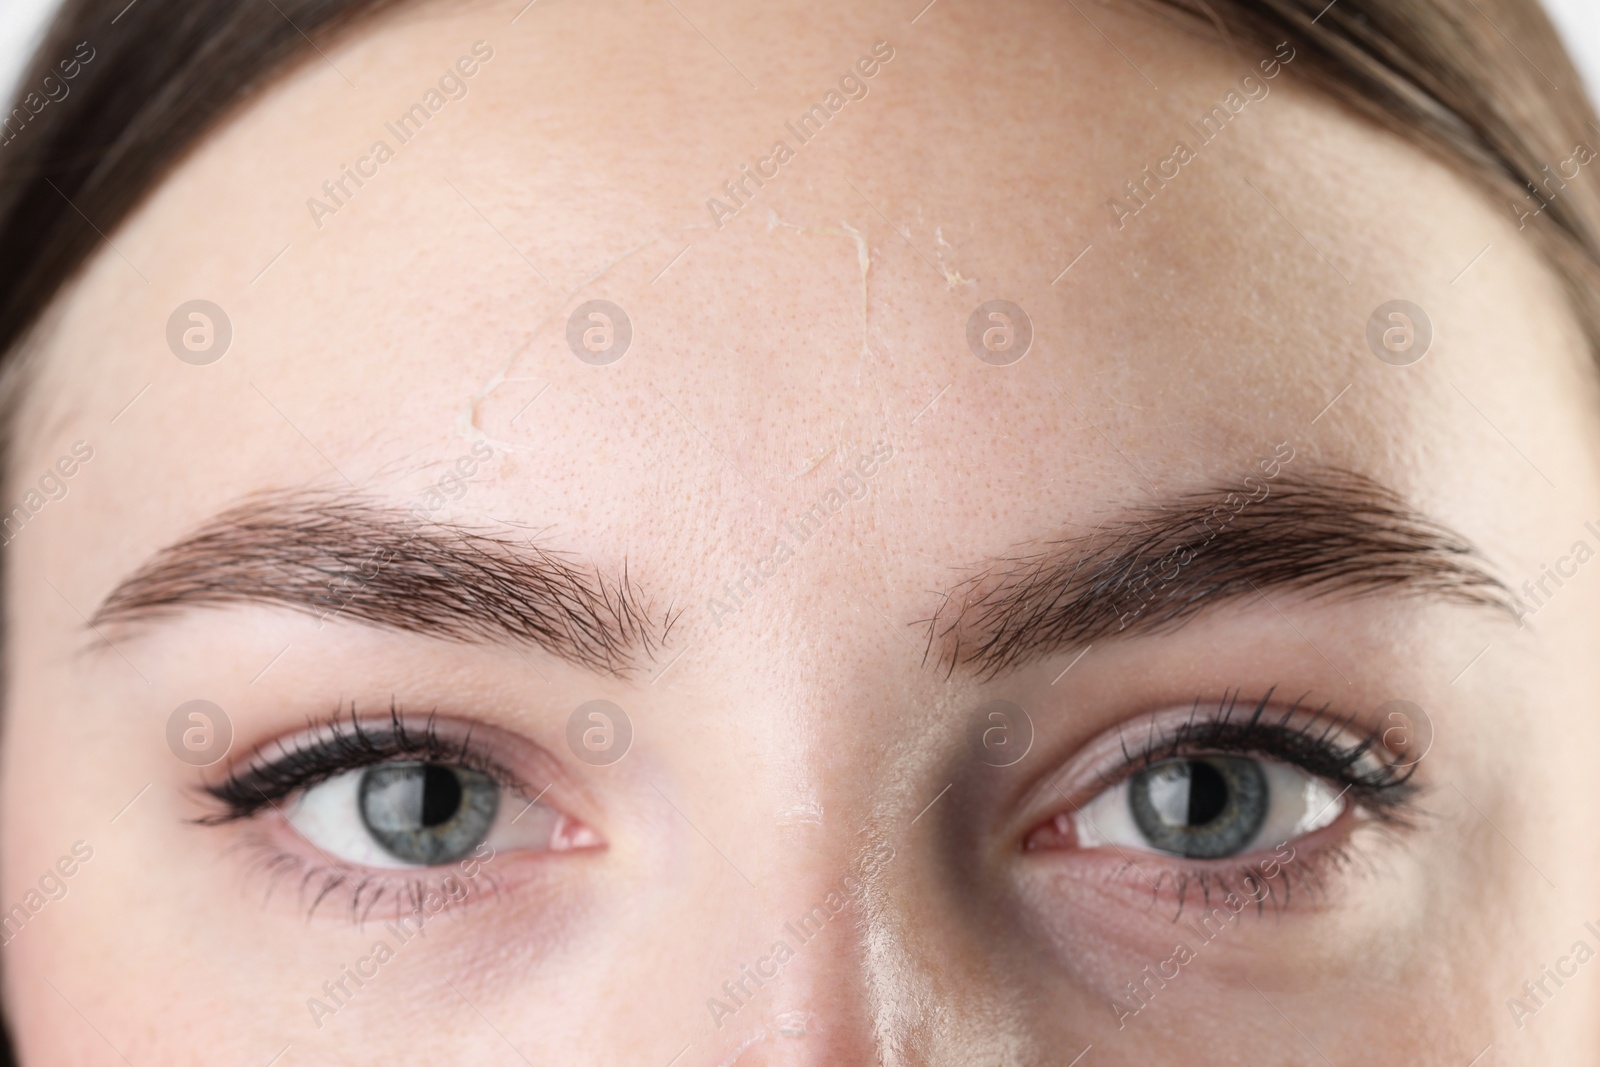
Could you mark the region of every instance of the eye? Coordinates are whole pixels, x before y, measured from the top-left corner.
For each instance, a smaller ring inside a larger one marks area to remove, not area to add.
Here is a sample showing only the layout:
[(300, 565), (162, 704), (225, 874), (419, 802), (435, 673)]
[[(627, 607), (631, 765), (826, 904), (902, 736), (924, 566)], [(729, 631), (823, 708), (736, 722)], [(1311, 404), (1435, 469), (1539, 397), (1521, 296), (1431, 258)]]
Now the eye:
[(1106, 848), (1125, 853), (1131, 850), (1188, 860), (1213, 861), (1269, 852), (1336, 823), (1347, 813), (1390, 827), (1406, 826), (1415, 812), (1417, 759), (1388, 746), (1382, 725), (1333, 711), (1330, 705), (1308, 710), (1301, 701), (1275, 706), (1270, 688), (1258, 701), (1246, 704), (1232, 691), (1209, 707), (1199, 698), (1191, 708), (1171, 707), (1124, 722), (1091, 742), (1040, 789), (1057, 812), (1023, 836), (1026, 850), (1076, 851)]
[[(1056, 834), (1070, 830), (1080, 848), (1113, 847), (1153, 852), (1191, 859), (1223, 859), (1274, 848), (1334, 823), (1346, 808), (1343, 792), (1304, 770), (1278, 761), (1238, 755), (1201, 754), (1158, 760), (1129, 775), (1068, 815), (1057, 816)], [(1058, 824), (1070, 818), (1070, 827)]]
[(438, 762), (407, 760), (385, 762), (335, 775), (301, 792), (284, 807), (287, 822), (318, 850), (342, 861), (372, 867), (431, 867), (455, 863), (486, 844), (497, 850), (563, 851), (599, 845), (599, 838), (588, 828), (551, 807), (523, 798), (478, 769)]

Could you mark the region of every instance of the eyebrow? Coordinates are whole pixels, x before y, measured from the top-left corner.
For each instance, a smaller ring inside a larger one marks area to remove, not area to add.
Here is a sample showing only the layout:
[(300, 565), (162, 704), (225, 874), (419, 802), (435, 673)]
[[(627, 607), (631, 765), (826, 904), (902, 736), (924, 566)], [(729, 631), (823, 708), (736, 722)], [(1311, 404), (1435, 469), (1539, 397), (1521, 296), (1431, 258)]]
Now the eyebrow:
[(1425, 596), (1517, 616), (1515, 596), (1493, 573), (1482, 553), (1467, 538), (1412, 508), (1398, 494), (1362, 474), (1325, 467), (1305, 474), (1254, 479), (1255, 485), (1203, 489), (1113, 515), (1092, 532), (1025, 547), (977, 566), (973, 575), (952, 588), (927, 624), (927, 656), (953, 672), (960, 667), (987, 678), (1040, 658), (1114, 637), (1171, 630), (1210, 607), (1244, 598), (1265, 598), (1269, 590), (1300, 590), (1314, 595), (1395, 593)]
[(198, 530), (160, 551), (114, 589), (90, 620), (91, 625), (148, 623), (189, 608), (255, 603), (280, 606), (325, 619), (344, 617), (383, 628), (460, 641), (501, 641), (534, 645), (568, 662), (599, 672), (625, 674), (665, 645), (676, 616), (670, 609), (656, 616), (629, 579), (625, 563), (615, 577), (527, 540), (434, 520), (368, 499), (329, 491), (261, 493), (205, 522)]

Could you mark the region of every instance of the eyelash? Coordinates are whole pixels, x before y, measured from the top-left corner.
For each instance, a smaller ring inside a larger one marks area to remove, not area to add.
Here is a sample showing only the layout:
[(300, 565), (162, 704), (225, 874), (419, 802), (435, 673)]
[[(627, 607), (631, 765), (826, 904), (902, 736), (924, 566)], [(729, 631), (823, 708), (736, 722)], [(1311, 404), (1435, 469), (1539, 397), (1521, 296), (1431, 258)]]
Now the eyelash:
[[(1197, 699), (1189, 720), (1165, 737), (1150, 736), (1142, 749), (1133, 754), (1123, 745), (1127, 766), (1116, 778), (1101, 778), (1109, 786), (1157, 762), (1206, 751), (1273, 758), (1348, 788), (1352, 797), (1380, 817), (1398, 817), (1420, 788), (1412, 780), (1417, 764), (1401, 766), (1373, 756), (1382, 749), (1383, 727), (1373, 728), (1351, 744), (1339, 744), (1336, 736), (1354, 726), (1354, 718), (1332, 714), (1330, 704), (1309, 712), (1302, 712), (1303, 697), (1289, 705), (1279, 718), (1266, 715), (1275, 691), (1269, 688), (1241, 722), (1233, 717), (1239, 706), (1239, 691), (1224, 694), (1211, 717), (1197, 719), (1203, 703)], [(1357, 768), (1364, 760), (1373, 763), (1372, 769), (1358, 773)], [(1300, 726), (1288, 725), (1297, 716), (1303, 716)]]
[[(204, 825), (218, 825), (251, 818), (293, 794), (347, 772), (400, 759), (414, 759), (455, 765), (482, 772), (504, 788), (521, 791), (524, 785), (474, 744), (469, 730), (459, 743), (439, 737), (436, 713), (430, 713), (420, 728), (408, 728), (399, 705), (391, 702), (389, 721), (378, 729), (362, 722), (353, 703), (346, 716), (337, 711), (287, 746), (277, 743), (278, 756), (246, 767), (231, 769), (224, 781), (204, 788), (204, 792), (226, 809), (197, 820)], [(259, 748), (254, 755), (258, 760), (264, 752)]]
[[(1285, 763), (1336, 784), (1381, 829), (1394, 834), (1411, 827), (1421, 813), (1417, 805), (1424, 788), (1413, 780), (1418, 764), (1403, 765), (1381, 758), (1383, 727), (1372, 728), (1347, 744), (1337, 739), (1354, 725), (1353, 718), (1333, 713), (1329, 704), (1308, 712), (1302, 711), (1303, 696), (1280, 714), (1267, 714), (1276, 689), (1268, 689), (1243, 719), (1236, 719), (1241, 693), (1236, 690), (1223, 695), (1210, 715), (1200, 718), (1203, 701), (1197, 699), (1187, 722), (1161, 735), (1153, 727), (1142, 747), (1131, 751), (1123, 741), (1124, 764), (1115, 774), (1100, 776), (1103, 788), (1111, 788), (1139, 771), (1164, 760), (1208, 753), (1261, 757)], [(1130, 874), (1150, 888), (1153, 908), (1169, 883), (1177, 905), (1173, 920), (1180, 918), (1191, 895), (1197, 893), (1208, 911), (1214, 899), (1237, 893), (1254, 903), (1258, 914), (1264, 913), (1269, 902), (1280, 912), (1288, 907), (1296, 883), (1314, 894), (1322, 891), (1328, 878), (1362, 859), (1348, 844), (1331, 844), (1300, 856), (1291, 845), (1287, 861), (1277, 854), (1254, 864), (1225, 861), (1174, 868), (1175, 858), (1156, 858), (1161, 867), (1154, 877), (1128, 857), (1112, 877), (1127, 878)], [(1278, 869), (1269, 877), (1264, 870), (1268, 865)], [(1256, 890), (1243, 889), (1244, 883), (1254, 884)]]
[[(503, 788), (525, 793), (522, 783), (475, 744), (469, 730), (459, 742), (439, 736), (437, 715), (430, 713), (420, 726), (407, 726), (401, 707), (391, 701), (388, 720), (378, 727), (362, 722), (353, 703), (347, 713), (336, 711), (293, 741), (255, 750), (252, 763), (230, 769), (223, 781), (200, 789), (220, 809), (194, 820), (199, 825), (218, 826), (248, 821), (269, 810), (277, 810), (284, 799), (344, 773), (399, 759), (417, 759), (466, 767), (487, 775)], [(263, 832), (250, 834), (240, 846), (255, 853), (252, 866), (267, 878), (266, 897), (282, 882), (297, 877), (308, 920), (335, 891), (347, 893), (351, 922), (364, 923), (387, 897), (397, 917), (423, 915), (424, 903), (431, 896), (444, 897), (450, 909), (499, 892), (499, 880), (481, 867), (496, 858), (492, 847), (487, 858), (475, 853), (447, 871), (419, 875), (388, 871), (379, 873), (329, 860), (315, 861), (280, 847)], [(275, 747), (275, 757), (262, 758)]]

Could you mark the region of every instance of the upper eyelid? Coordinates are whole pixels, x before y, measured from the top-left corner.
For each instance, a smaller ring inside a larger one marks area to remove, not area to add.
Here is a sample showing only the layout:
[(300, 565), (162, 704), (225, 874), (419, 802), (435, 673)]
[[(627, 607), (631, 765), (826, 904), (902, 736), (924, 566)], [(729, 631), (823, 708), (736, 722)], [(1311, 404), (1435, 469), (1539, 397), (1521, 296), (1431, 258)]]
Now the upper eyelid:
[[(203, 817), (202, 822), (216, 823), (254, 815), (289, 794), (318, 785), (343, 773), (411, 757), (427, 757), (439, 762), (453, 762), (487, 774), (501, 786), (521, 792), (528, 788), (522, 778), (490, 753), (490, 745), (475, 739), (469, 726), (459, 742), (438, 737), (435, 727), (438, 717), (429, 715), (421, 732), (405, 732), (402, 718), (394, 714), (378, 726), (355, 719), (332, 718), (319, 727), (257, 746), (241, 765), (232, 766), (221, 781), (201, 788), (206, 795), (230, 808), (224, 815)], [(307, 774), (296, 774), (288, 766), (298, 759), (321, 762), (321, 766)], [(360, 750), (347, 750), (343, 759), (328, 752), (340, 744), (361, 746)], [(259, 803), (250, 797), (241, 802), (239, 794), (253, 786), (263, 797)], [(279, 773), (284, 777), (275, 783), (261, 780)], [(273, 786), (271, 791), (260, 789), (264, 783)]]
[[(1271, 742), (1304, 736), (1291, 728), (1275, 723), (1248, 724), (1202, 723), (1199, 728), (1201, 732), (1194, 734), (1174, 735), (1131, 755), (1124, 768), (1117, 770), (1118, 777), (1107, 784), (1113, 784), (1130, 774), (1170, 759), (1176, 759), (1212, 752), (1237, 755), (1254, 755), (1293, 763), (1282, 752), (1271, 747)], [(1230, 731), (1249, 731), (1242, 744), (1229, 737)]]
[[(1164, 759), (1201, 751), (1209, 746), (1225, 752), (1252, 752), (1282, 760), (1284, 754), (1250, 745), (1228, 744), (1230, 733), (1253, 740), (1271, 739), (1295, 741), (1307, 751), (1338, 751), (1348, 766), (1378, 749), (1382, 731), (1376, 727), (1361, 733), (1353, 717), (1333, 712), (1331, 703), (1307, 711), (1304, 695), (1280, 710), (1270, 708), (1274, 690), (1269, 689), (1246, 719), (1235, 719), (1234, 712), (1239, 705), (1237, 692), (1219, 702), (1228, 706), (1222, 716), (1197, 717), (1200, 705), (1197, 700), (1187, 721), (1165, 735), (1159, 743), (1151, 739), (1137, 756), (1129, 753), (1124, 739), (1123, 751), (1130, 764), (1147, 766)], [(1340, 733), (1352, 738), (1347, 744), (1337, 739)], [(1290, 726), (1297, 717), (1302, 721), (1300, 726)]]
[[(1029, 828), (1055, 815), (1059, 809), (1082, 804), (1154, 762), (1210, 750), (1276, 760), (1323, 777), (1359, 747), (1373, 762), (1365, 780), (1351, 789), (1355, 800), (1369, 804), (1381, 799), (1391, 811), (1406, 803), (1421, 787), (1411, 780), (1415, 765), (1395, 773), (1395, 765), (1381, 761), (1381, 728), (1325, 705), (1308, 707), (1305, 698), (1274, 705), (1271, 687), (1260, 698), (1245, 702), (1237, 690), (1213, 700), (1197, 699), (1188, 708), (1174, 707), (1128, 720), (1097, 735), (1023, 791), (1017, 802), (1023, 825)], [(1297, 754), (1262, 745), (1233, 745), (1218, 737), (1219, 729), (1241, 732), (1248, 728), (1259, 742), (1276, 731), (1280, 738), (1298, 739), (1308, 747)], [(1291, 757), (1309, 754), (1313, 746), (1340, 753), (1316, 767)], [(1361, 766), (1359, 758), (1344, 765)]]
[[(1404, 788), (1414, 792), (1418, 787), (1409, 781), (1414, 765), (1398, 773), (1381, 766), (1364, 776), (1366, 781), (1352, 782), (1323, 772), (1326, 768), (1314, 768), (1281, 752), (1261, 744), (1230, 746), (1224, 743), (1187, 745), (1174, 753), (1157, 755), (1148, 762), (1126, 764), (1112, 776), (1101, 774), (1102, 789), (1113, 788), (1128, 781), (1141, 770), (1167, 759), (1180, 759), (1214, 754), (1249, 757), (1293, 767), (1303, 773), (1343, 786), (1339, 796), (1349, 795), (1357, 804), (1368, 803), (1377, 795), (1391, 789)], [(1396, 797), (1399, 802), (1407, 797)]]

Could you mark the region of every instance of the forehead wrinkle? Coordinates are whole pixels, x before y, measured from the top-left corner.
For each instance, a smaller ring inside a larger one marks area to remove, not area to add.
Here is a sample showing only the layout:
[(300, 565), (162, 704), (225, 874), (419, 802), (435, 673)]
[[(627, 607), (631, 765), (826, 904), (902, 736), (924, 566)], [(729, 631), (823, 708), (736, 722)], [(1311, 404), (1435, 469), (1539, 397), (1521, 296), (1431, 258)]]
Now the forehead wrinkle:
[(677, 615), (670, 610), (655, 614), (629, 577), (626, 562), (614, 577), (539, 544), (457, 524), (436, 522), (369, 498), (327, 490), (262, 492), (211, 518), (192, 533), (162, 549), (114, 589), (89, 620), (91, 625), (151, 623), (186, 608), (255, 603), (285, 607), (323, 619), (340, 616), (378, 627), (464, 642), (509, 641), (536, 645), (565, 660), (598, 672), (626, 674), (665, 645)]
[(1401, 496), (1366, 476), (1336, 467), (1264, 480), (1268, 495), (1220, 518), (1215, 513), (1233, 490), (1226, 486), (1207, 488), (1131, 508), (1100, 525), (1094, 533), (1059, 539), (988, 561), (948, 593), (928, 621), (927, 653), (950, 671), (966, 666), (985, 679), (1050, 654), (1119, 635), (1168, 631), (1209, 607), (1275, 587), (1305, 590), (1313, 595), (1407, 593), (1488, 609), (1515, 620), (1516, 597), (1493, 573), (1481, 551), (1463, 535), (1415, 510)]

